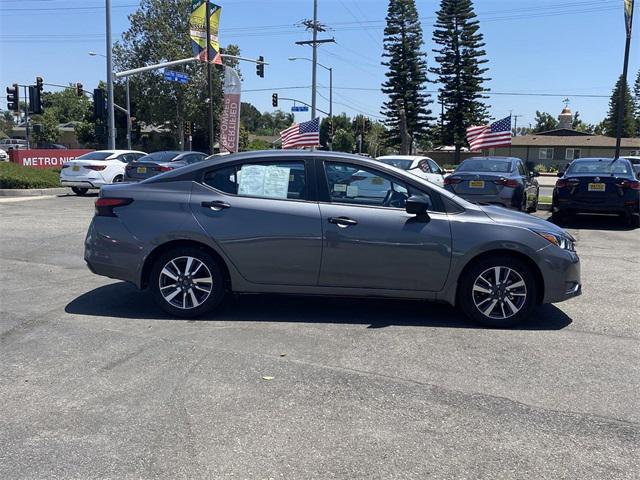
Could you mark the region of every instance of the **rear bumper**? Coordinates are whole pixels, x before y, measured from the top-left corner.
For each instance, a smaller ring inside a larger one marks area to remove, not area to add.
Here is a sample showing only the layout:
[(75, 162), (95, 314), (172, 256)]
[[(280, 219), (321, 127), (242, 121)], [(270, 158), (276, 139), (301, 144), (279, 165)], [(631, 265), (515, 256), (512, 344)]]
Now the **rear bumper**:
[(540, 253), (538, 264), (543, 277), (544, 285), (544, 292), (542, 303), (556, 303), (564, 301), (582, 294), (581, 272), (579, 256), (576, 253), (561, 249), (553, 245), (549, 245), (543, 249)]
[(95, 188), (99, 188), (104, 185), (108, 183), (100, 175), (92, 176), (80, 175), (74, 176), (60, 175), (60, 184), (63, 186), (74, 187)]
[(632, 200), (626, 200), (622, 198), (620, 200), (593, 204), (595, 203), (584, 202), (560, 198), (555, 201), (553, 205), (553, 210), (558, 212), (565, 211), (572, 211), (578, 213), (622, 213), (639, 212), (639, 202)]

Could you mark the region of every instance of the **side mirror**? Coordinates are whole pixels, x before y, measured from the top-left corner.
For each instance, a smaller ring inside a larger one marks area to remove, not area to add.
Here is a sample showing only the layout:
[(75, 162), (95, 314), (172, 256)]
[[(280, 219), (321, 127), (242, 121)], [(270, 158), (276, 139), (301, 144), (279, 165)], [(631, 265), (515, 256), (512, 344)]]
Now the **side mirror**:
[(439, 174), (441, 175), (445, 175), (446, 173), (444, 169), (443, 168), (439, 168)]
[(531, 172), (531, 177), (539, 177), (540, 175), (540, 173), (539, 172), (534, 170), (534, 171)]
[(425, 215), (431, 206), (431, 201), (429, 197), (423, 196), (417, 196), (415, 195), (410, 197), (406, 200), (405, 207), (407, 213), (415, 215)]

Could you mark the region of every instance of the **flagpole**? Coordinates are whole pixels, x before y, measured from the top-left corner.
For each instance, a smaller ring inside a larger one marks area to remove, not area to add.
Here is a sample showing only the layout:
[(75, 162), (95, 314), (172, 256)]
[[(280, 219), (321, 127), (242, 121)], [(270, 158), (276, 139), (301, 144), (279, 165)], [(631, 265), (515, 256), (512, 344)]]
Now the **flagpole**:
[(617, 115), (618, 121), (617, 121), (616, 144), (614, 159), (620, 158), (621, 143), (625, 110), (626, 92), (629, 59), (632, 29), (634, 0), (627, 0), (630, 4), (630, 5), (627, 11), (627, 3), (625, 3), (626, 31), (626, 37), (623, 70), (620, 87), (620, 97)]
[(211, 38), (210, 11), (210, 4), (209, 0), (205, 0), (205, 6), (206, 28), (205, 56), (207, 63), (206, 76), (207, 74), (208, 100), (208, 122), (209, 144), (209, 154), (212, 155), (215, 153), (214, 148), (214, 112), (213, 101), (212, 68), (211, 63), (213, 60), (210, 56), (211, 50), (210, 46)]

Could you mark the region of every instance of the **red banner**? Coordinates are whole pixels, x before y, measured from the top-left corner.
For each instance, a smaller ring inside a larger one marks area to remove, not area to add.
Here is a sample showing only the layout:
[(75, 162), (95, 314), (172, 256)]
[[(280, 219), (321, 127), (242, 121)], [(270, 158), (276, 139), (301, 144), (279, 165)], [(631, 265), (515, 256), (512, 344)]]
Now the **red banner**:
[(220, 133), (220, 152), (229, 152), (233, 153), (238, 151), (239, 131), (240, 103), (240, 94), (224, 94), (224, 107), (221, 120)]
[(68, 161), (73, 160), (77, 157), (86, 153), (93, 151), (89, 149), (31, 149), (21, 150), (13, 149), (8, 152), (10, 157), (10, 161), (21, 165), (39, 169), (55, 168), (59, 168)]

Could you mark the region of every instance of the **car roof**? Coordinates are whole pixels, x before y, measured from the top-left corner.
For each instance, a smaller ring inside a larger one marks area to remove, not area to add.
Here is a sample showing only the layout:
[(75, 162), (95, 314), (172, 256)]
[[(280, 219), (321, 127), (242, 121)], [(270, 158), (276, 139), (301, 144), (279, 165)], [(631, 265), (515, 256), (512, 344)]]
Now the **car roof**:
[(516, 161), (520, 161), (520, 159), (516, 157), (497, 156), (493, 156), (479, 157), (475, 156), (477, 157), (470, 157), (462, 161), (471, 160), (493, 160), (509, 162)]
[(382, 156), (375, 158), (378, 160), (390, 159), (407, 160), (411, 160), (413, 161), (426, 159), (430, 159), (431, 158), (427, 156), (411, 155), (384, 155), (386, 156)]
[[(583, 158), (579, 158), (572, 161), (571, 163), (578, 163), (586, 161), (590, 161), (591, 162), (596, 161), (609, 162), (613, 162), (615, 158), (597, 157), (585, 157)], [(618, 160), (629, 161), (627, 158), (623, 157), (619, 157)]]

